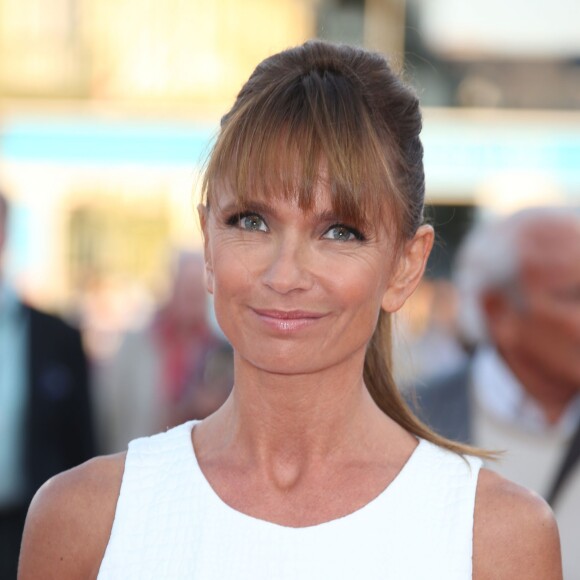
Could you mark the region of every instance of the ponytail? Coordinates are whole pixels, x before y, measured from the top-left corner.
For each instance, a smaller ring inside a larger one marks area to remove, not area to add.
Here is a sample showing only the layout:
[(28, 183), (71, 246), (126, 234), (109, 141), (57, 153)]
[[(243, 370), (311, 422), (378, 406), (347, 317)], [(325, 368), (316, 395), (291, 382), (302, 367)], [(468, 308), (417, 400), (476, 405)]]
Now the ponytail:
[(388, 416), (410, 433), (456, 453), (474, 455), (486, 459), (494, 459), (494, 453), (452, 441), (437, 434), (416, 417), (403, 397), (395, 383), (391, 370), (392, 366), (392, 320), (390, 314), (381, 310), (378, 322), (366, 352), (364, 364), (364, 380), (368, 390), (378, 407)]

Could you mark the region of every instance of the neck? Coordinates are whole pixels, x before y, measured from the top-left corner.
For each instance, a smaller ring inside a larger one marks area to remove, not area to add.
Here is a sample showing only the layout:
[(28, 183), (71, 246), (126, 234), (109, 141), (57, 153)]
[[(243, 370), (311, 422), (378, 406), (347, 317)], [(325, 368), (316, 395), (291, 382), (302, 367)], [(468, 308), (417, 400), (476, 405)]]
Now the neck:
[(399, 428), (379, 410), (368, 393), (362, 378), (363, 358), (354, 365), (352, 360), (320, 372), (304, 375), (277, 375), (261, 371), (236, 357), (235, 386), (232, 395), (221, 409), (210, 420), (229, 441), (236, 441), (258, 460), (266, 460), (276, 457), (300, 460), (304, 462), (338, 453), (350, 446), (359, 448), (362, 441), (370, 438), (375, 427), (384, 431), (385, 426), (392, 430)]
[(543, 411), (546, 421), (552, 425), (557, 423), (562, 417), (569, 405), (578, 393), (578, 386), (570, 384), (558, 377), (553, 376), (544, 369), (538, 366), (532, 361), (501, 353), (504, 360), (516, 377), (529, 396), (533, 398)]

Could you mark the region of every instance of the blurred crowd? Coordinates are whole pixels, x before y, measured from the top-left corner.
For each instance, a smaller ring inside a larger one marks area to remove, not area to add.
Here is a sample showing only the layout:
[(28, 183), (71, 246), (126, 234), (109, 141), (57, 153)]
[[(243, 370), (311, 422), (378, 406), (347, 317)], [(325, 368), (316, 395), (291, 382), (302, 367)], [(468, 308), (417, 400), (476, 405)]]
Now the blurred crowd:
[[(88, 339), (84, 344), (80, 330), (61, 318), (36, 309), (28, 303), (0, 270), (0, 579), (15, 579), (21, 535), (28, 506), (36, 490), (53, 475), (77, 465), (97, 455), (125, 450), (132, 439), (153, 434), (191, 419), (201, 419), (213, 412), (226, 400), (233, 383), (233, 361), (231, 348), (212, 324), (205, 286), (203, 257), (197, 253), (182, 250), (177, 255), (171, 271), (171, 287), (167, 298), (146, 320), (133, 320), (133, 325), (113, 341), (110, 335), (115, 325), (100, 324), (98, 311), (89, 318), (97, 326), (81, 328)], [(0, 260), (4, 249), (10, 210), (7, 197), (0, 192)], [(102, 304), (101, 317), (111, 316), (110, 303), (106, 301), (92, 303), (93, 310)], [(104, 343), (95, 340), (106, 326), (105, 348), (97, 348)], [(109, 348), (112, 342), (119, 343), (117, 348)]]
[[(506, 217), (479, 221), (464, 239), (455, 257), (452, 279), (426, 279), (398, 321), (395, 345), (395, 372), (417, 413), (441, 435), (502, 453), (489, 467), (545, 497), (554, 509), (560, 526), (566, 578), (580, 577), (580, 553), (575, 548), (580, 508), (580, 247), (580, 215), (571, 209), (527, 209)], [(0, 563), (0, 578), (15, 577), (20, 538), (28, 504), (37, 488), (49, 477), (100, 454), (123, 451), (133, 438), (150, 435), (182, 422), (209, 415), (225, 401), (233, 385), (233, 353), (212, 318), (205, 285), (203, 255), (181, 250), (172, 261), (168, 296), (145, 317), (142, 312), (121, 330), (106, 322), (112, 314), (110, 301), (87, 297), (79, 318), (82, 333), (57, 316), (39, 311), (25, 301), (0, 269)], [(0, 194), (0, 256), (4, 249), (10, 208), (6, 197)], [(105, 332), (106, 349), (97, 339)]]
[(125, 450), (132, 439), (145, 435), (150, 435), (190, 419), (202, 419), (217, 409), (226, 399), (233, 383), (233, 362), (231, 347), (214, 329), (208, 315), (208, 307), (204, 276), (204, 261), (200, 254), (184, 251), (179, 254), (176, 261), (169, 298), (141, 327), (129, 330), (122, 339), (119, 349), (112, 356), (94, 365), (94, 398), (97, 408), (99, 449), (103, 452), (110, 453)]

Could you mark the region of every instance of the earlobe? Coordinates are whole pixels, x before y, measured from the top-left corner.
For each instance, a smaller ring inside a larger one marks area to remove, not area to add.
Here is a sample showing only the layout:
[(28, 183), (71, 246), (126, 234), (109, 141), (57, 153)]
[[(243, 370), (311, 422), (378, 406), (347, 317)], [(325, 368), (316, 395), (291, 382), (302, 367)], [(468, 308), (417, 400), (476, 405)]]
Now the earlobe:
[(392, 273), (382, 300), (382, 309), (390, 313), (395, 312), (400, 309), (419, 284), (424, 272), (428, 258), (432, 248), (434, 239), (434, 232), (432, 226), (424, 225), (419, 228), (413, 238), (406, 242), (397, 265)]
[(209, 293), (213, 295), (214, 287), (214, 277), (210, 243), (208, 222), (209, 220), (209, 211), (208, 207), (200, 203), (197, 208), (203, 237), (203, 244), (205, 268), (206, 288)]

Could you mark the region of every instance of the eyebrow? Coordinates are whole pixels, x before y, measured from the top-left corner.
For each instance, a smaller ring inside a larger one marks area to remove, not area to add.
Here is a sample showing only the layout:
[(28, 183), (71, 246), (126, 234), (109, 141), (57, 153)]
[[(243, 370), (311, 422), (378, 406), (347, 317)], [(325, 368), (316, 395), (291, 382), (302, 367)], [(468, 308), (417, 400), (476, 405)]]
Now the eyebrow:
[(234, 201), (218, 207), (221, 212), (229, 214), (232, 213), (242, 213), (248, 211), (255, 211), (258, 213), (274, 213), (273, 207), (260, 201), (244, 202)]

